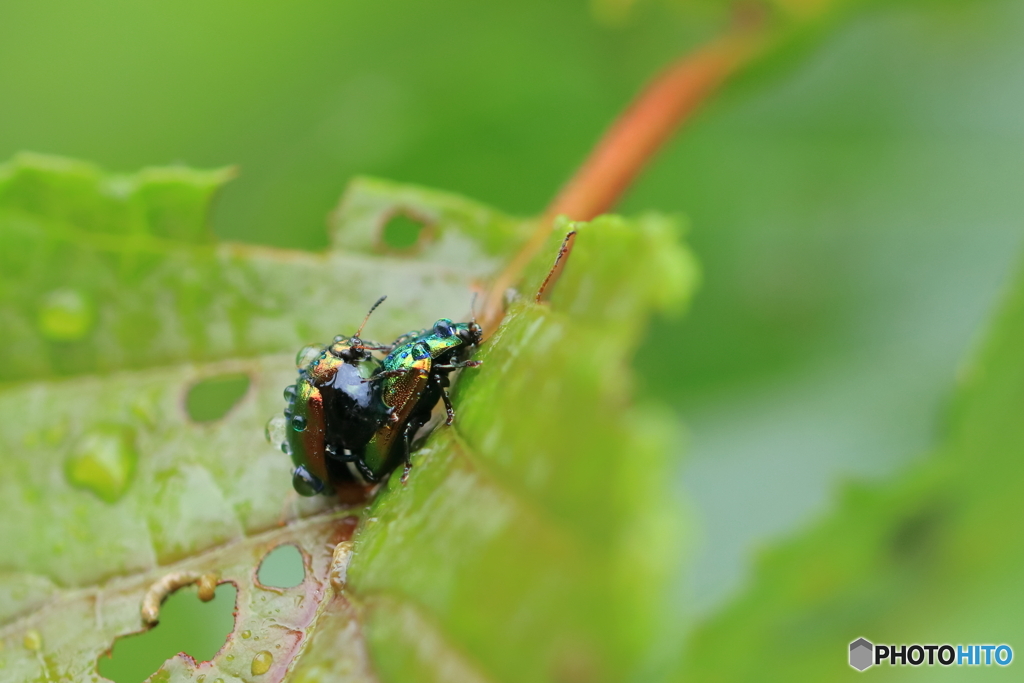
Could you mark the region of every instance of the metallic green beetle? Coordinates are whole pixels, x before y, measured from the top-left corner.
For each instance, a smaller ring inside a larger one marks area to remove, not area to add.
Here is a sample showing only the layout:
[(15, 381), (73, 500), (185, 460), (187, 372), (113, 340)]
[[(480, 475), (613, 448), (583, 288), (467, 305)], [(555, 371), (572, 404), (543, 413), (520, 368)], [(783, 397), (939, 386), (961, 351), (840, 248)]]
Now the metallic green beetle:
[[(404, 334), (392, 344), (384, 345), (360, 340), (362, 325), (354, 337), (337, 337), (331, 346), (309, 348), (301, 353), (299, 381), (286, 389), (286, 436), (282, 448), (294, 462), (293, 487), (305, 496), (340, 491), (348, 485), (364, 485), (379, 482), (404, 459), (406, 465), (403, 482), (410, 467), (411, 444), (416, 434), (428, 421), (438, 401), (444, 399), (450, 425), (455, 415), (448, 394), (449, 374), (458, 368), (478, 366), (481, 362), (463, 360), (482, 337), (481, 327), (474, 322), (456, 324), (442, 318), (431, 328)], [(391, 352), (380, 362), (371, 351)]]
[(410, 458), (413, 440), (418, 430), (429, 421), (433, 408), (443, 399), (447, 413), (446, 424), (451, 425), (456, 415), (446, 388), (450, 385), (449, 374), (459, 368), (479, 366), (482, 362), (464, 359), (482, 340), (483, 331), (476, 322), (454, 323), (448, 319), (441, 319), (430, 329), (404, 335), (395, 341), (395, 346), (368, 382), (380, 382), (380, 399), (389, 417), (368, 442), (360, 470), (367, 481), (377, 481), (404, 460), (403, 482), (407, 478), (411, 464)]

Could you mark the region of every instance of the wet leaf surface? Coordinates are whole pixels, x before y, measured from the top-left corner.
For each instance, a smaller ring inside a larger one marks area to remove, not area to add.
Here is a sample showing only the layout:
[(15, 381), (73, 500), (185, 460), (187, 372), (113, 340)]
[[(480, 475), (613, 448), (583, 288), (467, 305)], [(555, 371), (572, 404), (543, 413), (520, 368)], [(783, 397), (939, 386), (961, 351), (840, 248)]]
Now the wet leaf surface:
[[(210, 662), (197, 663), (186, 655), (178, 655), (166, 662), (152, 680), (199, 680), (199, 675), (211, 680), (250, 680), (254, 668), (262, 671), (260, 680), (281, 681), (331, 596), (329, 577), (333, 549), (326, 541), (344, 539), (354, 526), (345, 522), (345, 513), (324, 513), (276, 530), (244, 538), (169, 566), (162, 566), (80, 589), (62, 591), (46, 603), (3, 627), (4, 640), (11, 643), (1, 675), (10, 681), (103, 680), (96, 672), (98, 658), (112, 647), (115, 639), (144, 630), (139, 611), (141, 598), (161, 577), (178, 572), (215, 573), (221, 582), (229, 582), (236, 587), (235, 628), (225, 644)], [(301, 585), (290, 589), (264, 587), (256, 579), (256, 569), (264, 555), (283, 543), (295, 544), (303, 553), (306, 575)], [(38, 634), (38, 647), (27, 648), (19, 634)]]
[[(659, 598), (679, 566), (680, 515), (668, 492), (671, 420), (655, 408), (635, 406), (629, 362), (653, 313), (683, 306), (696, 275), (672, 222), (651, 215), (634, 222), (608, 216), (580, 226), (575, 250), (549, 303), (531, 302), (568, 225), (558, 227), (546, 252), (530, 269), (503, 325), (478, 354), (484, 366), (464, 372), (455, 389), (456, 424), (437, 429), (418, 452), (408, 484), (391, 479), (366, 508), (345, 510), (325, 499), (300, 499), (291, 492), (288, 458), (266, 443), (263, 424), (284, 407), (280, 391), (293, 379), (295, 349), (352, 331), (381, 292), (390, 296), (365, 333), (383, 339), (468, 310), (471, 290), (499, 268), (532, 227), (461, 198), (379, 181), (356, 181), (332, 219), (332, 248), (321, 255), (215, 243), (196, 225), (225, 174), (158, 169), (127, 177), (108, 176), (83, 163), (23, 156), (0, 170), (0, 310), (12, 342), (1, 350), (0, 533), (8, 549), (0, 560), (0, 638), (5, 645), (1, 680), (99, 680), (96, 661), (119, 637), (142, 630), (141, 603), (152, 584), (178, 572), (214, 573), (238, 588), (236, 623), (227, 643), (208, 664), (181, 655), (168, 660), (150, 680), (368, 681), (437, 680), (623, 680), (658, 664), (662, 638), (675, 621)], [(256, 581), (260, 560), (286, 542), (302, 550), (307, 578), (295, 588), (269, 589)], [(249, 380), (220, 412), (199, 413), (188, 397), (226, 377)], [(423, 220), (416, 247), (393, 253), (382, 241), (383, 228), (395, 214)], [(362, 520), (330, 584), (332, 553), (352, 532), (351, 514)]]
[[(704, 625), (689, 673), (763, 679), (791, 672), (762, 666), (779, 652), (761, 636), (767, 628), (793, 642), (817, 644), (800, 659), (818, 678), (833, 677), (838, 641), (825, 616), (872, 609), (861, 597), (880, 594), (906, 609), (886, 621), (961, 633), (964, 624), (944, 625), (943, 614), (968, 614), (930, 588), (927, 606), (893, 598), (891, 566), (938, 563), (950, 523), (964, 513), (959, 483), (936, 483), (918, 470), (893, 488), (853, 487), (836, 502), (833, 482), (849, 475), (892, 476), (932, 443), (937, 413), (963, 348), (975, 337), (1019, 241), (1020, 127), (1014, 116), (1022, 14), (1014, 3), (870, 3), (868, 10), (825, 16), (828, 40), (816, 31), (730, 89), (666, 151), (629, 197), (628, 212), (651, 207), (688, 213), (708, 280), (692, 317), (657, 327), (638, 357), (647, 391), (673, 401), (694, 435), (686, 483), (705, 524), (705, 550), (691, 549), (697, 586), (679, 605), (711, 615), (747, 578), (748, 552), (838, 506), (841, 512), (762, 558), (757, 583), (735, 607)], [(78, 151), (120, 169), (157, 159), (239, 160), (246, 172), (216, 217), (221, 234), (275, 244), (323, 246), (322, 215), (338, 194), (337, 179), (366, 169), (455, 189), (524, 211), (539, 208), (638, 85), (667, 60), (720, 29), (728, 10), (610, 1), (589, 6), (619, 30), (592, 26), (581, 6), (554, 4), (426, 7), (407, 2), (401, 13), (369, 4), (319, 3), (249, 15), (242, 31), (234, 8), (186, 2), (169, 14), (155, 4), (115, 3), (100, 9), (63, 3), (64, 25), (39, 20), (31, 5), (5, 7), (5, 43), (13, 56), (3, 70), (5, 155), (24, 146)], [(154, 485), (137, 433), (118, 423), (89, 424), (81, 439), (43, 418), (23, 430), (24, 417), (64, 390), (82, 391), (79, 404), (59, 404), (72, 421), (107, 386), (98, 378), (125, 372), (119, 391), (133, 391), (129, 370), (178, 369), (196, 373), (157, 391), (188, 398), (189, 389), (260, 357), (282, 374), (297, 346), (344, 330), (381, 291), (345, 293), (379, 269), (359, 269), (364, 256), (393, 277), (399, 260), (412, 271), (431, 248), (379, 244), (378, 227), (403, 223), (435, 237), (425, 208), (459, 201), (385, 183), (361, 182), (367, 222), (349, 236), (361, 242), (359, 259), (214, 244), (202, 226), (208, 198), (226, 174), (162, 169), (115, 180), (86, 165), (36, 157), (0, 171), (0, 395), (38, 396), (30, 406), (5, 399), (0, 425), (2, 481), (38, 466), (25, 489), (3, 488), (0, 511), (29, 506), (0, 529), (1, 604), (0, 667), (28, 643), (46, 653), (48, 639), (15, 619), (65, 590), (46, 574), (7, 570), (8, 556), (45, 537), (59, 574), (65, 548), (104, 519), (100, 502), (138, 518), (153, 504), (133, 488)], [(486, 679), (487, 672), (421, 608), (387, 596), (369, 596), (381, 676), (419, 667), (443, 680)], [(307, 681), (361, 676), (358, 622), (343, 611), (328, 611), (302, 661)], [(197, 273), (202, 253), (265, 263), (246, 279), (236, 271), (230, 287), (259, 294), (253, 301), (207, 301), (167, 272)], [(227, 420), (249, 415), (235, 438), (210, 437), (217, 448), (245, 448), (255, 467), (283, 468), (255, 438), (262, 410), (246, 407), (279, 379), (253, 386)], [(238, 513), (263, 499), (248, 466), (219, 472), (199, 438), (189, 443), (219, 487), (244, 473)], [(985, 586), (962, 584), (995, 626), (1013, 612), (994, 597), (1011, 576)], [(999, 492), (1018, 478), (1012, 438), (991, 492), (1009, 520), (1018, 517), (1012, 496)], [(983, 531), (977, 543), (957, 542), (973, 572), (995, 558), (993, 534)], [(115, 252), (128, 255), (96, 281), (68, 275), (86, 258), (109, 265)], [(422, 322), (416, 310), (386, 312), (380, 337)], [(267, 476), (266, 525), (276, 503), (294, 515), (277, 474)], [(147, 290), (131, 271), (132, 258), (166, 264), (146, 276), (165, 279)], [(38, 378), (72, 378), (79, 371), (92, 381), (24, 392)], [(210, 112), (249, 112), (251, 125), (211, 125)], [(186, 430), (180, 402), (166, 401), (156, 418)], [(833, 3), (774, 3), (792, 19)], [(587, 656), (575, 656), (557, 670), (565, 679), (585, 676)], [(236, 307), (258, 323), (250, 333), (223, 315)], [(483, 273), (502, 251), (471, 248)], [(475, 399), (463, 380), (459, 435)], [(545, 472), (531, 472), (528, 490), (544, 501)], [(480, 206), (456, 212), (516, 226)], [(1013, 402), (993, 394), (978, 410), (1002, 411)], [(33, 280), (14, 275), (51, 250)], [(451, 60), (464, 40), (482, 59)], [(458, 283), (442, 311), (463, 305), (465, 291)], [(856, 597), (826, 604), (830, 585)], [(78, 523), (74, 505), (40, 499), (89, 501)], [(731, 632), (756, 663), (737, 658)], [(81, 571), (118, 572), (96, 560)], [(265, 98), (287, 80), (289, 97)], [(668, 343), (686, 352), (666, 359)], [(89, 557), (75, 550), (62, 565)], [(1013, 628), (990, 629), (995, 640)]]

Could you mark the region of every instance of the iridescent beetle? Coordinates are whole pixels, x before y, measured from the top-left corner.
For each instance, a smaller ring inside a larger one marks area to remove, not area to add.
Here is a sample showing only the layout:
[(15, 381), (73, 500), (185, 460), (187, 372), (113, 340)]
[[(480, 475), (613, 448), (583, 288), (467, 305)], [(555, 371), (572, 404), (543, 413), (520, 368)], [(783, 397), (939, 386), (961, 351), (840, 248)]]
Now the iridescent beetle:
[[(469, 349), (479, 343), (483, 333), (476, 322), (454, 324), (446, 318), (438, 321), (433, 328), (407, 333), (388, 346), (360, 339), (365, 319), (354, 337), (337, 337), (329, 347), (308, 347), (299, 353), (299, 381), (285, 390), (286, 397), (284, 450), (294, 460), (293, 485), (298, 493), (308, 496), (328, 492), (347, 483), (365, 484), (379, 482), (404, 459), (408, 475), (412, 440), (419, 429), (429, 421), (432, 410), (439, 400), (444, 400), (450, 425), (455, 415), (446, 389), (449, 385), (448, 375), (457, 368), (477, 366), (481, 362), (463, 360)], [(373, 350), (389, 352), (382, 364), (372, 354)], [(384, 300), (383, 296), (370, 310), (366, 317)]]
[(388, 418), (367, 443), (364, 460), (357, 465), (366, 481), (377, 481), (396, 467), (404, 459), (403, 483), (411, 467), (412, 442), (417, 432), (429, 421), (434, 407), (443, 399), (447, 413), (446, 425), (451, 425), (456, 415), (446, 388), (450, 385), (449, 374), (459, 368), (479, 366), (483, 361), (464, 360), (466, 356), (482, 339), (482, 329), (476, 322), (454, 323), (448, 319), (440, 319), (431, 329), (410, 333), (399, 338), (381, 366), (366, 383), (380, 385), (380, 398)]
[(375, 383), (364, 382), (381, 366), (371, 351), (390, 351), (392, 346), (361, 340), (360, 335), (370, 315), (387, 297), (381, 297), (372, 307), (353, 337), (336, 336), (333, 344), (324, 348), (308, 347), (300, 352), (296, 362), (300, 366), (298, 383), (285, 389), (284, 396), (288, 404), (285, 410), (285, 439), (282, 448), (291, 458), (296, 467), (293, 473), (293, 485), (298, 493), (308, 496), (323, 492), (328, 484), (361, 479), (356, 465), (362, 461), (366, 445), (389, 416), (380, 399), (380, 387)]

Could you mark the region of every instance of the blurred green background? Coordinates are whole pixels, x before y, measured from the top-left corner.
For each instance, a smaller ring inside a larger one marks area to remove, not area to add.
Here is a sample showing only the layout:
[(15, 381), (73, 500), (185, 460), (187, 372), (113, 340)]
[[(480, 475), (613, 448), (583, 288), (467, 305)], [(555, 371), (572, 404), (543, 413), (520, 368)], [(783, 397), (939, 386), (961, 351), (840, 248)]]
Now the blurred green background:
[[(725, 88), (660, 155), (619, 207), (624, 214), (655, 210), (685, 215), (705, 281), (687, 317), (657, 323), (638, 359), (642, 393), (670, 404), (680, 417), (680, 489), (695, 517), (687, 575), (680, 578), (680, 607), (700, 619), (744, 587), (755, 551), (829, 511), (842, 480), (891, 476), (935, 443), (958, 366), (977, 340), (1019, 255), (1024, 227), (1024, 5), (1018, 2), (875, 2), (841, 7), (796, 31), (782, 47)], [(313, 250), (326, 246), (325, 216), (354, 174), (371, 174), (458, 192), (522, 216), (540, 212), (613, 118), (648, 78), (669, 60), (721, 32), (730, 8), (717, 2), (349, 2), (263, 3), (182, 1), (171, 3), (49, 1), (5, 3), (0, 35), (0, 159), (23, 149), (79, 157), (118, 171), (178, 162), (201, 167), (238, 164), (240, 175), (220, 197), (213, 225), (222, 238)]]

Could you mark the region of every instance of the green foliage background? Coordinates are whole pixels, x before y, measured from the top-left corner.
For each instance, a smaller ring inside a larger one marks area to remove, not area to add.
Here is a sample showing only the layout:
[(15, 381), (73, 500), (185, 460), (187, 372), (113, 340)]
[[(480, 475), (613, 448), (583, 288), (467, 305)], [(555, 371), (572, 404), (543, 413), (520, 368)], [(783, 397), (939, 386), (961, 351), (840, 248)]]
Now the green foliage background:
[[(689, 506), (690, 546), (674, 599), (695, 629), (714, 620), (754, 585), (758, 550), (804, 532), (838, 507), (847, 480), (890, 481), (917, 467), (942, 442), (958, 367), (982, 337), (1019, 253), (1024, 212), (1024, 123), (1019, 116), (1024, 78), (1024, 10), (1015, 2), (879, 2), (827, 12), (720, 94), (664, 152), (620, 207), (627, 214), (653, 209), (686, 215), (689, 241), (702, 266), (703, 283), (686, 318), (659, 321), (636, 356), (644, 396), (670, 404), (679, 420), (677, 496)], [(0, 27), (0, 160), (26, 149), (84, 158), (118, 171), (179, 162), (206, 169), (238, 163), (240, 175), (224, 189), (212, 220), (222, 238), (307, 249), (327, 246), (324, 218), (353, 174), (364, 173), (456, 191), (520, 216), (538, 212), (641, 83), (668, 60), (718, 32), (727, 10), (713, 2), (645, 2), (613, 22), (589, 3), (312, 3), (258, 7), (235, 0), (221, 3), (8, 3)], [(972, 639), (970, 623), (946, 638)], [(828, 541), (807, 537), (807, 556)]]

